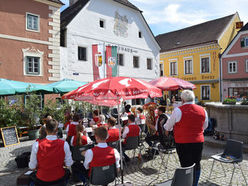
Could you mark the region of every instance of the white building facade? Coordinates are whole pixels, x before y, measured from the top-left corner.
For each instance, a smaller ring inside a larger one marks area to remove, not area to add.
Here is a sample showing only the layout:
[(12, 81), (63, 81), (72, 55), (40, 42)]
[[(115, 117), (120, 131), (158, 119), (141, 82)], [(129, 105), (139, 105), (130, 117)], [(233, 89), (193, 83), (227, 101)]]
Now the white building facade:
[(61, 69), (61, 79), (68, 78), (80, 81), (89, 82), (93, 81), (92, 49), (92, 45), (99, 44), (117, 46), (118, 58), (118, 75), (143, 79), (147, 81), (151, 80), (159, 76), (159, 54), (160, 48), (142, 14), (140, 10), (126, 0), (78, 0), (61, 13), (61, 47), (60, 51)]

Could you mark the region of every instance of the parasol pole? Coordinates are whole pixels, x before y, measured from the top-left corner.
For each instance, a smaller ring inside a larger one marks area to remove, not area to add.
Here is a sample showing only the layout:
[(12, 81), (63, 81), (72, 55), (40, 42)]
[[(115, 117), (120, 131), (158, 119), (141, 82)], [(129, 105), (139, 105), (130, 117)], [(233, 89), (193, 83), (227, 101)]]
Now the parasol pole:
[(123, 173), (123, 163), (122, 154), (123, 156), (122, 150), (122, 146), (121, 135), (121, 131), (120, 116), (120, 100), (121, 99), (117, 98), (118, 104), (118, 119), (119, 133), (119, 137), (120, 145), (119, 143), (120, 147), (120, 151), (121, 163), (121, 180), (123, 185), (124, 181), (124, 179), (123, 176), (124, 178)]

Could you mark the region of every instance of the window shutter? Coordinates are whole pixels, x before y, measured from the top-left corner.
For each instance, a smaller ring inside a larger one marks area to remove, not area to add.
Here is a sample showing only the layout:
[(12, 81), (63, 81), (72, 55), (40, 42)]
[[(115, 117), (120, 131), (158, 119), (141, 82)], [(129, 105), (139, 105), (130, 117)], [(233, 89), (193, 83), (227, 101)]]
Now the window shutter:
[(28, 57), (25, 57), (25, 74), (29, 74), (28, 67)]
[(245, 39), (243, 37), (241, 40), (241, 47), (245, 47)]
[(38, 58), (38, 75), (40, 75), (40, 58)]

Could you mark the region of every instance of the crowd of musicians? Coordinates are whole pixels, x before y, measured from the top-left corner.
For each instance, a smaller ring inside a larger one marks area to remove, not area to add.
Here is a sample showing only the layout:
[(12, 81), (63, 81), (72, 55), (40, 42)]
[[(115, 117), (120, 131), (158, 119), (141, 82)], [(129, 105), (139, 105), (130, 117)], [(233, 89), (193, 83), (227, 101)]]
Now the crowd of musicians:
[[(143, 132), (148, 147), (147, 154), (153, 154), (153, 145), (159, 142), (162, 148), (167, 148), (174, 144), (179, 158), (180, 163), (182, 167), (187, 167), (195, 164), (194, 177), (194, 186), (198, 184), (201, 169), (200, 164), (202, 153), (204, 138), (203, 133), (208, 125), (208, 118), (207, 113), (203, 107), (194, 104), (195, 97), (193, 92), (189, 90), (183, 90), (181, 96), (182, 104), (174, 109), (169, 117), (165, 112), (165, 107), (159, 106), (153, 103), (145, 105), (134, 110), (130, 105), (125, 105), (123, 113), (121, 113), (121, 128), (118, 124), (116, 115), (111, 116), (101, 114), (98, 110), (94, 110), (92, 119), (88, 122), (81, 120), (80, 115), (76, 113), (72, 115), (69, 113), (65, 113), (66, 122), (64, 126), (66, 137), (65, 141), (58, 133), (58, 122), (52, 118), (49, 114), (45, 117), (45, 123), (40, 130), (40, 138), (33, 144), (32, 149), (29, 166), (34, 172), (31, 177), (35, 185), (50, 185), (48, 184), (66, 185), (71, 171), (71, 167), (75, 167), (74, 165), (79, 162), (73, 161), (72, 156), (73, 148), (79, 146), (88, 146), (87, 150), (82, 151), (83, 161), (78, 167), (81, 169), (81, 174), (80, 179), (86, 183), (90, 176), (92, 167), (107, 166), (114, 164), (119, 172), (121, 156), (126, 164), (131, 159), (126, 155), (125, 150), (126, 141), (129, 137), (140, 136)], [(122, 150), (123, 154), (120, 154), (120, 150), (109, 146), (109, 144), (121, 140), (122, 146)]]

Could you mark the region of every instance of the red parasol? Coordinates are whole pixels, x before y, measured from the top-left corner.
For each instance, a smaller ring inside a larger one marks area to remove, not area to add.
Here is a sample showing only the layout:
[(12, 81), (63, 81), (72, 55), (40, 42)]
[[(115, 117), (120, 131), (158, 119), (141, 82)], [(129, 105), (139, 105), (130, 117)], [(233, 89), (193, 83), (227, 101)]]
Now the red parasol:
[(149, 95), (151, 98), (156, 97), (161, 97), (162, 95), (161, 90), (157, 88), (142, 80), (137, 79), (133, 78), (123, 77), (112, 77), (110, 78), (100, 79), (82, 86), (75, 90), (68, 93), (61, 97), (64, 99), (73, 99), (77, 100), (86, 101), (90, 100), (94, 101), (94, 99), (101, 100), (116, 100), (122, 98), (125, 100), (130, 99), (143, 98), (147, 98)]
[(150, 81), (149, 83), (154, 86), (163, 90), (167, 90), (167, 91), (171, 90), (186, 89), (195, 89), (196, 87), (195, 85), (189, 82), (178, 78), (170, 77), (164, 77), (166, 76)]

